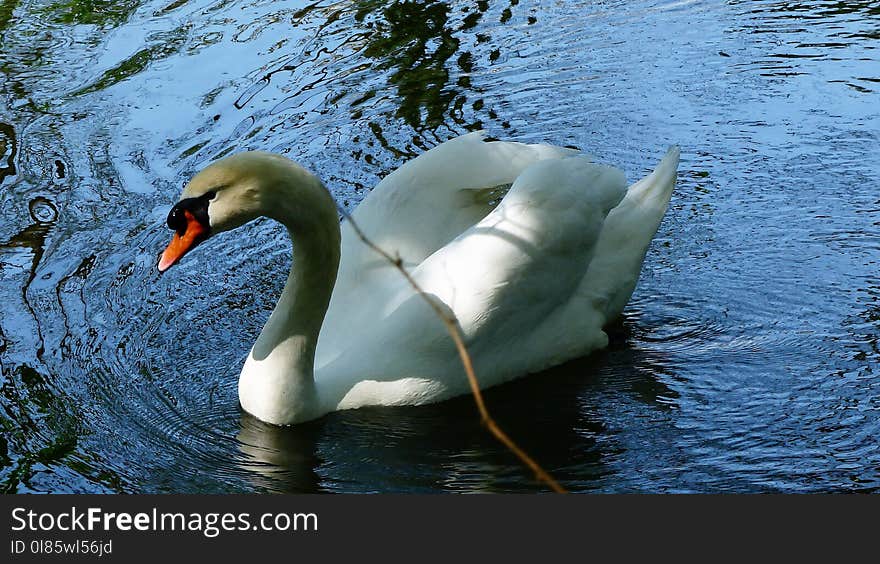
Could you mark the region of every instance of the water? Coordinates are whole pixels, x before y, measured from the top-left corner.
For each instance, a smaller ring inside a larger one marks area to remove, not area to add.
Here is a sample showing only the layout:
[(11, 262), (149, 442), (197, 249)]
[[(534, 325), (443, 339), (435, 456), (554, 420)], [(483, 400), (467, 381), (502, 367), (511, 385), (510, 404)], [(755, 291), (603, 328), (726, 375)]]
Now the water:
[(470, 398), (433, 406), (341, 412), (293, 429), (272, 429), (240, 413), (236, 391), (238, 369), (283, 285), (288, 249), (284, 232), (266, 220), (206, 244), (160, 279), (154, 261), (169, 237), (162, 220), (187, 177), (220, 154), (254, 148), (283, 152), (319, 174), (350, 210), (386, 172), (441, 140), (481, 127), (500, 138), (578, 146), (640, 178), (673, 142), (683, 147), (678, 184), (670, 209), (648, 254), (639, 286), (607, 351), (490, 391), (487, 400), (502, 425), (571, 490), (591, 492), (767, 492), (876, 491), (880, 486), (880, 158), (880, 6), (877, 2), (645, 1), (539, 3), (441, 2), (285, 2), (218, 0), (14, 1), (0, 3), (3, 102), (0, 106), (0, 361), (2, 368), (0, 483), (7, 492), (407, 492), (540, 491), (526, 471), (480, 427)]

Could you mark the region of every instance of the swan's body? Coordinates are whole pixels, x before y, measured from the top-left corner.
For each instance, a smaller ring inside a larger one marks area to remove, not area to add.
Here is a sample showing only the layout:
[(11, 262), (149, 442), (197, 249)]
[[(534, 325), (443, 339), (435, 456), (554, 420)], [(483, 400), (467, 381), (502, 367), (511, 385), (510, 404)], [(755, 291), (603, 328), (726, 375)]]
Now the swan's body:
[[(576, 151), (541, 145), (482, 141), (480, 134), (469, 134), (442, 144), (406, 164), (386, 178), (365, 198), (352, 216), (366, 236), (389, 253), (398, 256), (422, 289), (457, 316), (480, 382), (484, 388), (579, 357), (608, 344), (603, 326), (620, 314), (635, 287), (645, 253), (668, 205), (678, 164), (678, 149), (672, 148), (653, 174), (627, 189), (621, 171), (594, 163)], [(281, 298), (248, 357), (239, 380), (239, 398), (244, 409), (266, 422), (291, 425), (335, 410), (374, 405), (420, 405), (468, 392), (468, 385), (453, 344), (439, 318), (390, 263), (362, 242), (347, 221), (340, 226), (334, 201), (318, 179), (284, 157), (254, 151), (229, 157), (207, 167), (185, 189), (174, 227), (179, 232), (159, 266), (163, 271), (209, 234), (233, 228), (262, 214), (286, 224), (294, 243), (294, 263)], [(201, 222), (203, 231), (186, 238)]]

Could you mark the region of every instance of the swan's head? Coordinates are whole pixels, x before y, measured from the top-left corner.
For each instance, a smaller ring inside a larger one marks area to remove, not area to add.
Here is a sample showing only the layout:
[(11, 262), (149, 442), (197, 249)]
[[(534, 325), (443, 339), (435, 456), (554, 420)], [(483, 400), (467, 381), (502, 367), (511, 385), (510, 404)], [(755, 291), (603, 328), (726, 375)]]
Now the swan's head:
[(214, 234), (233, 229), (262, 216), (272, 217), (286, 223), (295, 223), (302, 207), (315, 197), (315, 187), (326, 193), (319, 180), (291, 160), (279, 155), (258, 151), (252, 151), (233, 155), (214, 162), (191, 179), (184, 189), (180, 199), (169, 212), (166, 225), (176, 232), (159, 260), (158, 269), (163, 272), (179, 261), (184, 255)]

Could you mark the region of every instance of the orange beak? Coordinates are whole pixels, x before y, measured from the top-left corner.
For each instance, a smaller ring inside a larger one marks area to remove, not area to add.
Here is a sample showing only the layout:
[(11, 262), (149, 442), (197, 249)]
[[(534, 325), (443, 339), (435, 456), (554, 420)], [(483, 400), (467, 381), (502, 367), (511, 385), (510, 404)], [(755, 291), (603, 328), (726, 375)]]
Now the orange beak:
[(163, 253), (158, 264), (158, 271), (163, 272), (175, 264), (188, 252), (208, 237), (208, 229), (201, 224), (188, 210), (183, 211), (186, 221), (186, 229), (183, 234), (175, 233), (171, 241)]

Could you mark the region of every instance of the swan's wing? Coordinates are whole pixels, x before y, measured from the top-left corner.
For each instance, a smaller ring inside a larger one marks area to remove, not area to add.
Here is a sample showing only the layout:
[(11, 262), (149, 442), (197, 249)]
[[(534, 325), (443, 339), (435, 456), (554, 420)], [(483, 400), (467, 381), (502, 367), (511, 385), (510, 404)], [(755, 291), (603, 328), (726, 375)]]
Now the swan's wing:
[(621, 202), (626, 192), (625, 175), (618, 169), (592, 163), (587, 157), (575, 156), (536, 162), (523, 172), (499, 206), (482, 220), (422, 263), (413, 273), (421, 286), (452, 309), (459, 320), (476, 358), (480, 358), (484, 370), (509, 373), (538, 370), (572, 356), (571, 346), (588, 351), (606, 338), (595, 319), (581, 319), (564, 327), (554, 320), (570, 306), (594, 257), (596, 245), (610, 211)]
[[(484, 219), (423, 262), (413, 273), (420, 285), (456, 313), (480, 371), (488, 377), (505, 378), (539, 370), (582, 355), (608, 343), (603, 327), (624, 308), (637, 282), (646, 251), (667, 208), (676, 179), (679, 150), (673, 146), (652, 174), (626, 189), (623, 173), (616, 169), (591, 163), (587, 158), (573, 157), (537, 162), (524, 171), (500, 205)], [(412, 317), (407, 332), (419, 336), (419, 317)], [(420, 337), (409, 339), (410, 347), (433, 340)]]
[[(484, 142), (482, 132), (475, 132), (447, 141), (406, 163), (383, 179), (359, 205), (352, 215), (360, 228), (373, 242), (392, 254), (397, 254), (406, 265), (414, 266), (480, 220), (487, 214), (526, 167), (539, 160), (575, 154), (573, 150), (546, 145), (505, 142)], [(357, 239), (347, 222), (343, 226), (342, 266), (363, 268), (365, 261), (373, 263), (378, 258)]]
[[(484, 142), (482, 133), (477, 132), (452, 139), (408, 162), (382, 180), (351, 215), (369, 239), (391, 255), (399, 257), (410, 271), (426, 258), (482, 219), (490, 212), (525, 168), (538, 161), (578, 153), (574, 150), (544, 145), (531, 145), (509, 142)], [(406, 291), (406, 283), (394, 267), (360, 240), (348, 221), (342, 223), (342, 251), (340, 268), (318, 348), (318, 363), (325, 361), (350, 345), (344, 336), (369, 331), (381, 319), (388, 300), (399, 291)]]

